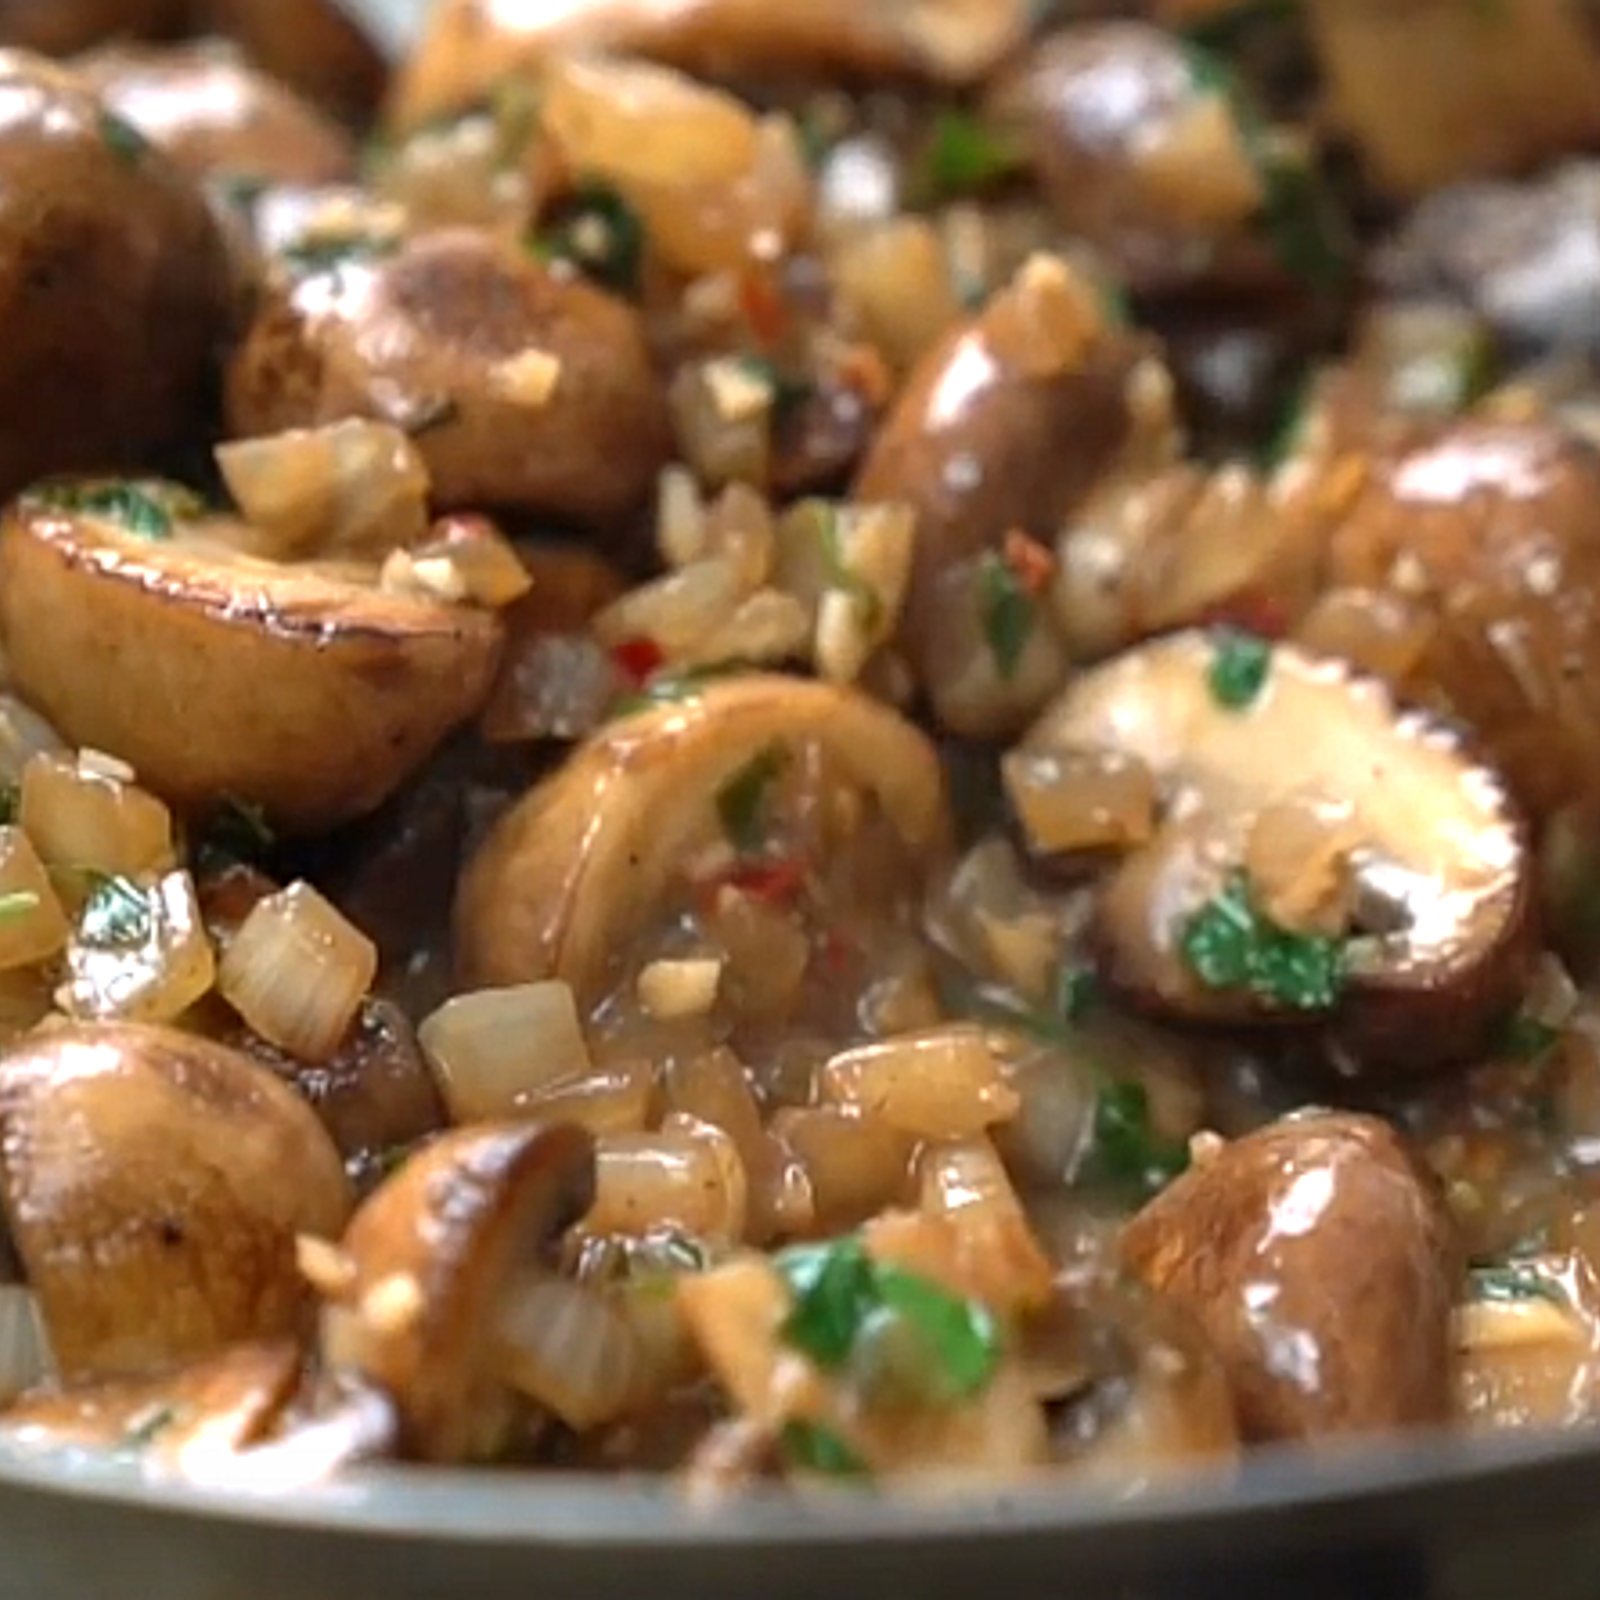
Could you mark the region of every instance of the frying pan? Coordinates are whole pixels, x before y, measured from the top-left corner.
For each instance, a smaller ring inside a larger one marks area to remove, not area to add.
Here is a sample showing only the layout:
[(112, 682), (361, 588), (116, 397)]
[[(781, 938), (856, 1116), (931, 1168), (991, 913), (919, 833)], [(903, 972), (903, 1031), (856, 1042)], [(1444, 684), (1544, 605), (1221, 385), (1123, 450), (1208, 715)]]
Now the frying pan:
[[(577, 1600), (858, 1600), (1255, 1600), (1499, 1600), (1509, 1594), (1559, 1600), (1600, 1598), (1600, 1433), (1526, 1434), (1480, 1439), (1417, 1439), (1318, 1455), (1258, 1451), (1238, 1475), (1188, 1478), (1115, 1495), (1061, 1482), (978, 1496), (887, 1500), (851, 1494), (750, 1494), (711, 1510), (691, 1506), (672, 1485), (615, 1479), (382, 1468), (281, 1497), (146, 1482), (133, 1462), (0, 1448), (0, 1600)], [(339, 0), (385, 48), (398, 53), (417, 29), (428, 0)]]

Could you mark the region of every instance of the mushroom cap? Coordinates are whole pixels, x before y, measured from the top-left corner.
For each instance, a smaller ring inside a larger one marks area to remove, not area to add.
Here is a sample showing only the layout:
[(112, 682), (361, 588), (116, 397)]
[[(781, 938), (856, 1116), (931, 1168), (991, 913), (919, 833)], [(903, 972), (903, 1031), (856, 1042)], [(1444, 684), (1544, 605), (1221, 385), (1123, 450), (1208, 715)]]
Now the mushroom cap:
[(33, 1034), (0, 1060), (0, 1194), (16, 1247), (42, 1311), (58, 1366), (68, 1380), (148, 1374), (214, 1353), (232, 1342), (291, 1335), (301, 1324), (307, 1298), (294, 1260), (297, 1234), (337, 1235), (349, 1210), (349, 1191), (339, 1157), (311, 1110), (268, 1072), (213, 1041), (158, 1026), (65, 1025)]
[(358, 1210), (343, 1240), (354, 1273), (348, 1288), (325, 1313), (323, 1353), (334, 1368), (352, 1368), (391, 1394), (400, 1412), (406, 1448), (426, 1460), (449, 1461), (469, 1458), (483, 1420), (480, 1405), (494, 1397), (499, 1383), (488, 1367), (497, 1311), (519, 1268), (532, 1264), (593, 1202), (593, 1139), (576, 1125), (527, 1123), (471, 1126), (442, 1136), (405, 1162)]
[(605, 726), (499, 822), (463, 877), (456, 909), (456, 956), (464, 980), (477, 988), (557, 977), (569, 982), (582, 1000), (591, 998), (615, 952), (640, 931), (686, 852), (715, 824), (715, 798), (722, 785), (773, 744), (816, 740), (852, 782), (873, 794), (912, 853), (936, 854), (950, 834), (943, 779), (936, 752), (921, 732), (875, 699), (849, 689), (767, 673), (709, 682), (692, 700), (653, 707)]
[[(1522, 824), (1496, 775), (1473, 761), (1453, 732), (1423, 713), (1398, 709), (1385, 686), (1288, 646), (1276, 646), (1260, 693), (1242, 708), (1222, 704), (1210, 681), (1218, 644), (1209, 634), (1191, 631), (1153, 641), (1076, 680), (1027, 735), (1028, 748), (1114, 751), (1147, 764), (1165, 801), (1165, 816), (1152, 842), (1128, 855), (1101, 893), (1097, 922), (1108, 975), (1136, 1004), (1178, 1020), (1232, 1023), (1330, 1021), (1356, 1058), (1432, 1062), (1468, 1052), (1520, 994), (1530, 947), (1531, 878)], [(1364, 940), (1332, 1017), (1314, 1012), (1287, 1013), (1248, 989), (1207, 989), (1185, 960), (1181, 937), (1190, 917), (1221, 891), (1240, 864), (1251, 826), (1267, 806), (1299, 794), (1326, 798), (1343, 808), (1352, 840), (1347, 870), (1393, 917), (1395, 927)]]
[(178, 805), (202, 810), (231, 797), (259, 803), (280, 828), (318, 830), (372, 810), (487, 696), (501, 645), (503, 626), (489, 611), (382, 592), (373, 579), (337, 569), (267, 562), (240, 554), (196, 524), (176, 524), (169, 540), (143, 539), (103, 519), (78, 515), (24, 498), (0, 523), (0, 631), (17, 689), (73, 743), (114, 753), (131, 764), (148, 787)]

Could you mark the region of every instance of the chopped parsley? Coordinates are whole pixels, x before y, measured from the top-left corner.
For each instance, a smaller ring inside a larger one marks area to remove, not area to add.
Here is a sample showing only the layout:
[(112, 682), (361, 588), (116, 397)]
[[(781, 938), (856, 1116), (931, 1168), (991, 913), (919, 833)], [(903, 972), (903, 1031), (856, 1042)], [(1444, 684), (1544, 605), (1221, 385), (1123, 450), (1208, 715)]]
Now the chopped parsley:
[(203, 515), (206, 507), (200, 497), (182, 486), (159, 480), (85, 480), (48, 483), (30, 491), (30, 498), (46, 507), (116, 524), (137, 537), (156, 543), (171, 539), (176, 521)]
[(1099, 1004), (1101, 997), (1098, 975), (1090, 968), (1082, 965), (1070, 964), (1062, 967), (1057, 979), (1055, 1008), (1061, 1019), (1070, 1024), (1080, 1023)]
[(138, 166), (151, 149), (150, 142), (140, 130), (125, 118), (108, 108), (102, 108), (99, 115), (99, 130), (104, 143), (120, 161), (129, 166)]
[(748, 853), (757, 850), (763, 839), (765, 802), (772, 785), (781, 775), (790, 760), (787, 746), (775, 742), (763, 749), (722, 786), (717, 795), (717, 806), (725, 836), (742, 852)]
[(1208, 674), (1208, 683), (1213, 699), (1225, 709), (1243, 710), (1255, 702), (1265, 685), (1271, 665), (1272, 646), (1269, 641), (1243, 630), (1228, 628), (1216, 630), (1212, 642), (1213, 652)]
[(16, 823), (20, 814), (20, 786), (15, 783), (0, 785), (0, 825), (12, 825)]
[(1218, 8), (1215, 12), (1202, 16), (1182, 29), (1184, 36), (1193, 42), (1206, 48), (1227, 50), (1237, 44), (1241, 36), (1254, 27), (1265, 22), (1285, 20), (1296, 16), (1300, 0), (1239, 0), (1239, 4)]
[(932, 202), (973, 196), (1018, 173), (1025, 166), (1026, 155), (1014, 139), (985, 125), (977, 116), (965, 109), (946, 107), (936, 115), (924, 157), (918, 191)]
[(1245, 990), (1277, 1006), (1300, 1011), (1331, 1010), (1340, 996), (1345, 974), (1345, 952), (1341, 941), (1325, 935), (1295, 933), (1272, 922), (1255, 906), (1243, 874), (1235, 873), (1221, 892), (1191, 915), (1181, 933), (1181, 948), (1187, 964), (1204, 985), (1215, 990)]
[(1147, 1090), (1141, 1082), (1126, 1081), (1105, 1084), (1096, 1097), (1093, 1120), (1094, 1146), (1092, 1161), (1095, 1174), (1119, 1188), (1131, 1189), (1143, 1196), (1157, 1192), (1189, 1167), (1187, 1145), (1162, 1139), (1152, 1127)]
[(223, 801), (211, 818), (195, 845), (196, 866), (201, 873), (220, 872), (235, 864), (259, 864), (270, 852), (276, 842), (276, 836), (259, 805), (229, 796)]
[(792, 1465), (829, 1477), (860, 1478), (871, 1474), (867, 1464), (842, 1437), (826, 1426), (814, 1422), (796, 1419), (786, 1423), (781, 1436), (782, 1449)]
[(1018, 573), (997, 552), (989, 552), (983, 558), (979, 571), (979, 591), (983, 634), (1001, 680), (1009, 683), (1015, 679), (1035, 622), (1035, 602)]
[[(825, 1370), (834, 1371), (859, 1362), (869, 1378), (892, 1376), (901, 1390), (908, 1370), (916, 1372), (916, 1393), (924, 1403), (945, 1404), (977, 1394), (990, 1382), (999, 1360), (999, 1337), (992, 1317), (984, 1306), (954, 1295), (921, 1275), (873, 1261), (857, 1238), (851, 1236), (822, 1245), (798, 1247), (780, 1253), (773, 1262), (789, 1286), (795, 1302), (781, 1329), (784, 1340)], [(893, 1374), (886, 1374), (872, 1356), (892, 1340), (898, 1351)]]
[(1479, 1301), (1502, 1302), (1524, 1302), (1532, 1300), (1543, 1300), (1566, 1308), (1569, 1301), (1559, 1285), (1532, 1263), (1514, 1261), (1506, 1264), (1488, 1267), (1474, 1267), (1469, 1274), (1469, 1286), (1472, 1298)]
[(529, 246), (542, 261), (565, 261), (595, 281), (619, 293), (632, 294), (640, 289), (646, 239), (645, 229), (637, 212), (613, 188), (596, 182), (580, 186), (536, 233)]
[(1494, 1043), (1495, 1053), (1501, 1057), (1520, 1062), (1533, 1062), (1545, 1055), (1555, 1044), (1560, 1036), (1560, 1030), (1525, 1013), (1518, 1012), (1505, 1020)]
[(97, 873), (90, 874), (93, 886), (80, 918), (79, 935), (83, 942), (98, 947), (127, 947), (142, 944), (151, 937), (153, 922), (149, 897), (142, 887), (127, 876)]
[(814, 391), (809, 381), (785, 371), (769, 357), (754, 353), (744, 353), (737, 358), (738, 366), (753, 379), (771, 392), (773, 417), (780, 418), (811, 397)]

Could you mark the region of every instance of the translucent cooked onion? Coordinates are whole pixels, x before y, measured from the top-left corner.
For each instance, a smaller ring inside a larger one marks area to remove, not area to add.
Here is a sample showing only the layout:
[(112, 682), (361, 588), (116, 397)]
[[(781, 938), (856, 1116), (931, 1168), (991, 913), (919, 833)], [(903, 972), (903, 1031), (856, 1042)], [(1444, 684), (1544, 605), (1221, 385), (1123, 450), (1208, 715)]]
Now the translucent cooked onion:
[(586, 1076), (571, 1079), (534, 1092), (518, 1105), (521, 1113), (541, 1121), (574, 1122), (598, 1136), (640, 1132), (648, 1125), (654, 1091), (654, 1072), (649, 1060), (634, 1059), (601, 1066)]
[(1281, 797), (1264, 807), (1253, 823), (1245, 845), (1244, 868), (1261, 906), (1273, 921), (1288, 928), (1337, 934), (1347, 928), (1355, 887), (1348, 866), (1351, 852), (1362, 843), (1361, 825), (1348, 804), (1335, 797), (1299, 792)]
[(50, 879), (29, 838), (19, 826), (0, 826), (0, 972), (32, 965), (57, 954), (66, 943), (71, 928)]
[(23, 770), (34, 756), (46, 753), (66, 753), (67, 746), (49, 722), (22, 702), (11, 696), (0, 694), (0, 783), (15, 784), (20, 782)]
[(715, 1003), (723, 969), (722, 961), (714, 956), (680, 959), (663, 959), (649, 963), (640, 973), (637, 984), (639, 1000), (647, 1014), (660, 1020), (706, 1015)]
[(1393, 593), (1344, 588), (1331, 590), (1318, 599), (1296, 629), (1295, 639), (1312, 652), (1338, 658), (1393, 683), (1404, 683), (1422, 660), (1438, 625), (1420, 608)]
[(390, 424), (349, 418), (327, 426), (222, 444), (215, 452), (219, 469), (236, 503), (263, 544), (251, 553), (282, 560), (317, 556), (382, 556), (392, 549), (420, 541), (427, 528), (428, 472), (416, 447), (400, 429)]
[(550, 1410), (574, 1430), (583, 1431), (622, 1416), (636, 1397), (642, 1376), (639, 1340), (629, 1319), (602, 1290), (531, 1270), (520, 1276), (503, 1300), (495, 1324), (496, 1343), (494, 1365), (503, 1382)]
[(583, 1226), (590, 1233), (639, 1237), (666, 1228), (675, 1228), (694, 1237), (730, 1241), (741, 1238), (745, 1219), (746, 1187), (736, 1151), (724, 1134), (711, 1137), (705, 1125), (683, 1118), (655, 1133), (621, 1135), (600, 1139), (597, 1150), (596, 1198)]
[(1144, 762), (1117, 751), (1018, 750), (1008, 753), (1002, 762), (1002, 775), (1007, 795), (1031, 849), (1044, 856), (1134, 846), (1149, 839), (1155, 824), (1157, 795), (1154, 775)]
[(483, 607), (501, 608), (514, 603), (531, 589), (534, 580), (500, 530), (489, 519), (475, 515), (456, 515), (438, 519), (423, 542), (409, 552), (413, 574), (421, 574), (425, 585), (433, 563), (440, 563), (449, 569), (460, 598)]
[(780, 1110), (772, 1120), (773, 1135), (797, 1158), (807, 1181), (816, 1231), (825, 1235), (847, 1231), (886, 1207), (903, 1202), (908, 1191), (914, 1138), (847, 1108), (819, 1107)]
[(727, 359), (683, 365), (674, 376), (667, 395), (678, 449), (701, 481), (716, 487), (736, 482), (765, 486), (771, 474), (772, 418), (777, 393), (770, 381)]
[(854, 235), (835, 252), (834, 264), (839, 290), (874, 345), (896, 370), (907, 371), (962, 315), (941, 239), (926, 218), (896, 217)]
[(51, 1375), (53, 1366), (49, 1342), (36, 1296), (24, 1284), (0, 1284), (0, 1405), (8, 1405)]
[(19, 821), (46, 866), (64, 868), (80, 876), (95, 873), (132, 876), (162, 870), (174, 862), (172, 823), (167, 806), (88, 752), (76, 758), (60, 753), (42, 753), (30, 758), (22, 773)]
[(978, 1028), (958, 1026), (898, 1037), (843, 1052), (829, 1060), (819, 1074), (819, 1090), (824, 1102), (857, 1110), (864, 1117), (877, 1118), (901, 1132), (927, 1139), (961, 1139), (1011, 1118), (1018, 1108), (1017, 1096), (1006, 1081), (986, 1035)]
[(121, 879), (95, 890), (66, 951), (68, 980), (60, 997), (66, 1012), (87, 1019), (115, 1018), (153, 1022), (172, 1021), (211, 990), (218, 970), (192, 878), (178, 870), (147, 887)]
[(480, 991), (448, 1001), (419, 1025), (418, 1038), (429, 1058), (454, 1122), (471, 1122), (525, 1114), (529, 1102), (536, 1094), (588, 1076), (592, 1065), (572, 991), (564, 981), (552, 980), (520, 986)]
[(642, 637), (654, 643), (670, 661), (686, 659), (702, 646), (705, 638), (733, 617), (746, 592), (740, 575), (732, 563), (719, 559), (700, 560), (632, 590), (599, 613), (592, 622), (595, 635), (605, 645), (611, 648)]
[(375, 977), (378, 961), (376, 946), (309, 885), (301, 881), (258, 902), (240, 926), (222, 960), (217, 986), (225, 999), (259, 1035), (296, 1056), (309, 1061), (325, 1061), (335, 1055)]

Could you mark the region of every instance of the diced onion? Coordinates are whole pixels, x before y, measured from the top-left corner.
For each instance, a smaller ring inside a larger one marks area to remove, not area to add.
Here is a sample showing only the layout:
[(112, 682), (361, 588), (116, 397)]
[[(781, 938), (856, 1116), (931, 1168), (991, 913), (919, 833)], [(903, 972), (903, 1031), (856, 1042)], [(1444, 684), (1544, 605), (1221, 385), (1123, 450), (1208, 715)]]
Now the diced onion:
[(798, 1159), (808, 1181), (817, 1232), (836, 1233), (849, 1230), (887, 1206), (902, 1202), (908, 1189), (914, 1140), (878, 1119), (866, 1117), (850, 1109), (834, 1107), (779, 1110), (772, 1122), (773, 1133)]
[(352, 418), (322, 427), (223, 444), (214, 452), (223, 478), (252, 529), (262, 536), (263, 546), (254, 553), (277, 559), (366, 554), (378, 559), (393, 548), (414, 544), (426, 532), (429, 477), (420, 453), (403, 431), (390, 424)]
[(563, 981), (551, 980), (514, 987), (484, 990), (450, 1000), (421, 1023), (418, 1039), (431, 1061), (453, 1121), (468, 1122), (524, 1115), (533, 1096), (589, 1075), (592, 1065), (572, 989)]
[(708, 551), (708, 526), (707, 515), (694, 475), (681, 465), (665, 468), (659, 480), (656, 537), (659, 553), (668, 567), (679, 568), (705, 556)]
[(0, 1285), (0, 1406), (8, 1405), (51, 1375), (54, 1366), (49, 1342), (37, 1298), (26, 1286), (19, 1284)]
[(57, 954), (66, 943), (71, 928), (48, 875), (26, 833), (17, 826), (0, 826), (0, 972), (31, 965)]
[(1346, 928), (1355, 890), (1349, 867), (1351, 852), (1363, 843), (1361, 828), (1348, 803), (1335, 797), (1297, 792), (1282, 796), (1265, 806), (1253, 822), (1245, 845), (1244, 868), (1262, 908), (1271, 920), (1287, 928), (1338, 934)]
[(1005, 789), (1032, 850), (1045, 855), (1131, 846), (1147, 841), (1154, 828), (1157, 796), (1154, 775), (1143, 761), (1116, 751), (1016, 750), (1001, 761)]
[(60, 996), (65, 1009), (76, 1018), (171, 1021), (209, 992), (217, 975), (215, 957), (190, 874), (177, 870), (147, 889), (133, 884), (123, 890), (131, 914), (122, 920), (127, 927), (93, 938), (80, 926), (67, 951), (68, 981)]
[(708, 636), (733, 617), (746, 593), (741, 576), (733, 564), (720, 558), (698, 561), (630, 591), (599, 613), (593, 620), (593, 632), (602, 643), (612, 648), (638, 638), (650, 639), (670, 660), (688, 659)]
[(572, 1429), (583, 1431), (622, 1416), (634, 1399), (640, 1382), (641, 1353), (634, 1327), (616, 1304), (598, 1289), (531, 1270), (521, 1276), (507, 1293), (495, 1321), (495, 1368), (503, 1381), (554, 1413)]
[(649, 1015), (661, 1020), (703, 1015), (710, 1011), (715, 1002), (724, 964), (714, 957), (653, 961), (640, 972), (637, 988), (641, 1004)]
[(309, 885), (301, 882), (259, 901), (242, 924), (222, 960), (218, 986), (223, 996), (258, 1034), (296, 1056), (311, 1061), (327, 1060), (337, 1051), (377, 973), (377, 947)]
[(654, 1072), (649, 1060), (632, 1059), (600, 1067), (587, 1076), (569, 1079), (533, 1093), (519, 1104), (518, 1111), (539, 1120), (576, 1123), (598, 1136), (640, 1132), (648, 1125), (654, 1091)]
[(962, 315), (941, 240), (927, 219), (901, 216), (869, 228), (847, 242), (835, 255), (834, 266), (840, 293), (861, 322), (864, 332), (893, 366), (902, 371), (909, 369)]
[(501, 608), (513, 603), (531, 590), (534, 580), (500, 530), (489, 519), (475, 515), (457, 515), (438, 519), (424, 542), (409, 552), (414, 576), (420, 573), (425, 584), (430, 563), (440, 563), (452, 575), (451, 584), (458, 598), (489, 608)]
[(64, 868), (77, 874), (98, 873), (133, 876), (164, 869), (174, 861), (171, 814), (163, 803), (132, 783), (99, 770), (92, 759), (87, 763), (62, 754), (42, 753), (31, 758), (22, 773), (19, 821), (47, 866)]
[(982, 1030), (971, 1027), (947, 1027), (916, 1035), (898, 1037), (853, 1049), (832, 1057), (820, 1071), (819, 1090), (826, 1103), (851, 1107), (868, 1117), (877, 1117), (902, 1132), (928, 1139), (965, 1138), (1015, 1115), (1018, 1103)]
[[(669, 386), (668, 396), (676, 441), (682, 454), (702, 482), (716, 486), (737, 482), (764, 486), (770, 477), (772, 404), (773, 393), (769, 385), (757, 390), (752, 381), (735, 386), (730, 363), (689, 364), (681, 367)], [(766, 404), (753, 403), (764, 395)]]
[(9, 695), (0, 695), (0, 783), (18, 784), (28, 762), (36, 755), (50, 753), (66, 753), (66, 743), (45, 719), (22, 702)]
[(657, 1133), (624, 1135), (600, 1139), (597, 1148), (596, 1198), (583, 1226), (591, 1233), (640, 1236), (665, 1228), (676, 1228), (694, 1237), (732, 1241), (742, 1236), (746, 1195), (742, 1172), (734, 1173), (737, 1154), (724, 1135), (719, 1142), (705, 1135), (705, 1125), (687, 1119)]

